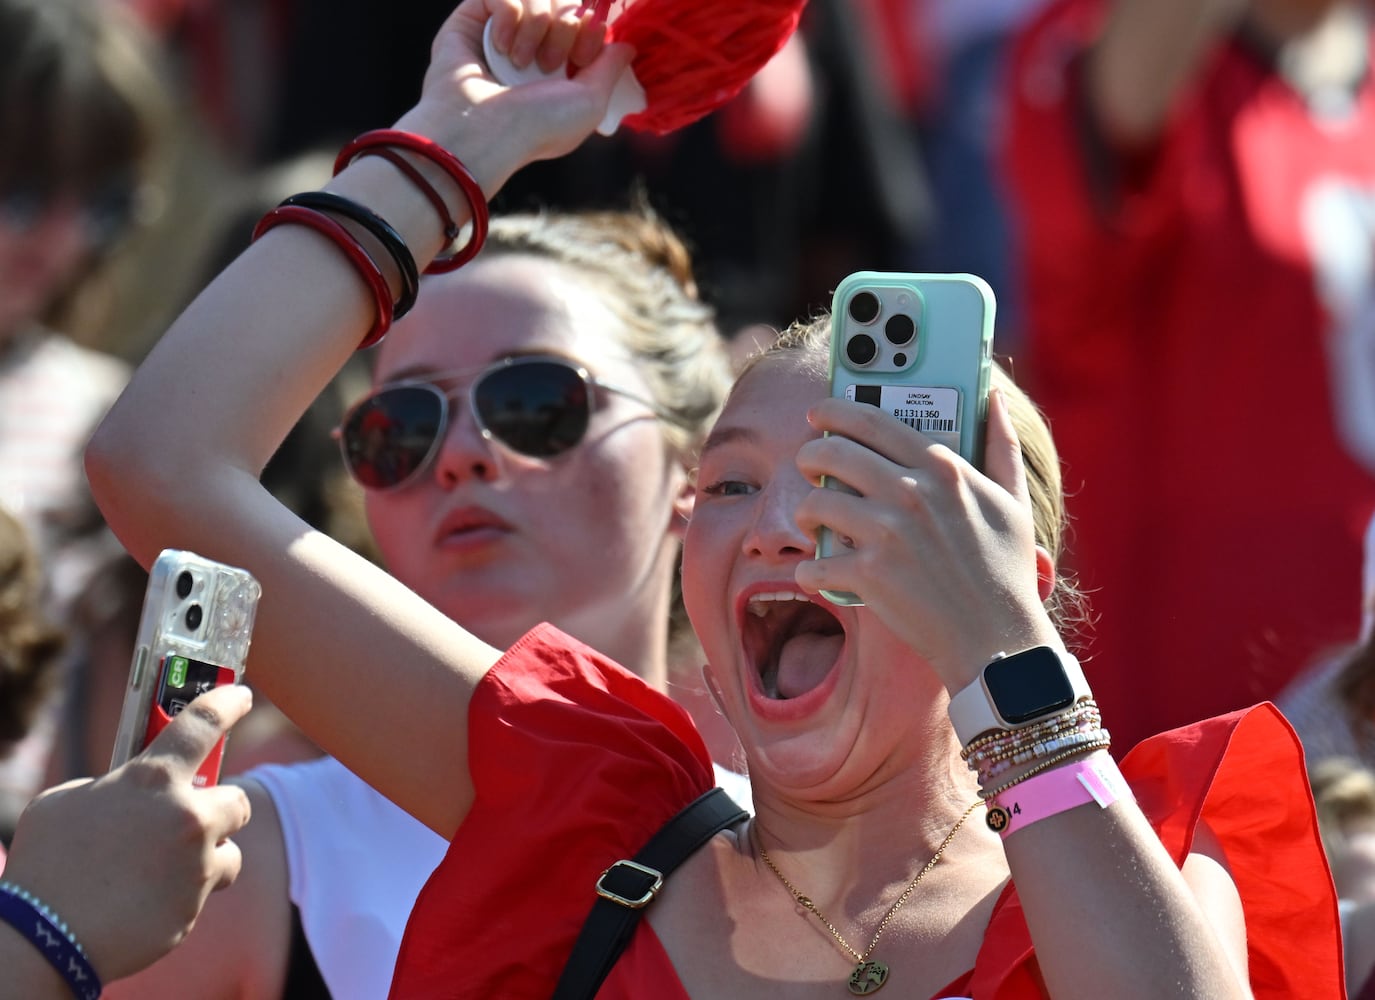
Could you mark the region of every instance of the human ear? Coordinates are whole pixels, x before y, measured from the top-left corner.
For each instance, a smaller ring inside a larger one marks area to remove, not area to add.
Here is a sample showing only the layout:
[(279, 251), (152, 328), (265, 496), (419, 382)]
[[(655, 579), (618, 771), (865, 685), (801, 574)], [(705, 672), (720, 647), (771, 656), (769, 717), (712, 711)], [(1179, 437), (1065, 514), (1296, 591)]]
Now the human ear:
[(695, 490), (691, 478), (684, 469), (676, 474), (676, 491), (672, 504), (672, 516), (669, 530), (671, 535), (681, 540), (685, 534), (694, 506)]
[(1043, 603), (1048, 600), (1055, 587), (1057, 577), (1054, 559), (1044, 547), (1036, 545), (1036, 564), (1039, 598)]

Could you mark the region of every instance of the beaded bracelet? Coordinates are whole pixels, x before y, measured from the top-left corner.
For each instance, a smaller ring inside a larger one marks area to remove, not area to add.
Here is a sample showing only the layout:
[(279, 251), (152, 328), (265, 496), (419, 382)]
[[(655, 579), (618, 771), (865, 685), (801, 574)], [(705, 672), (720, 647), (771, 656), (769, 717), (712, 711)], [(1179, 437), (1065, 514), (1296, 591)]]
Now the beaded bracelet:
[(1049, 740), (1030, 749), (979, 767), (977, 773), (980, 784), (986, 786), (999, 776), (1019, 766), (1053, 756), (1063, 751), (1092, 745), (1097, 746), (1110, 741), (1110, 734), (1106, 729), (1098, 728)]
[(983, 740), (976, 749), (962, 751), (961, 756), (972, 768), (987, 761), (1005, 757), (1039, 743), (1073, 733), (1101, 727), (1101, 715), (1094, 711), (1058, 717), (1056, 724), (1044, 724), (1006, 732), (996, 738)]
[[(470, 238), (464, 247), (450, 255), (437, 257), (424, 269), (427, 274), (443, 273), (458, 269), (476, 256), (486, 239), (489, 225), (489, 213), (486, 197), (475, 177), (456, 156), (434, 141), (418, 134), (392, 129), (381, 129), (364, 133), (347, 144), (338, 155), (334, 167), (336, 175), (361, 155), (385, 155), (382, 151), (394, 147), (418, 154), (436, 165), (459, 186), (469, 204), (472, 228)], [(445, 205), (444, 200), (414, 167), (401, 167), (402, 159), (394, 154), (385, 156), (427, 195), (432, 204)], [(449, 244), (457, 238), (458, 230), (446, 206), (439, 212)]]
[(269, 230), (281, 224), (296, 223), (310, 227), (326, 236), (342, 250), (372, 290), (377, 315), (372, 328), (359, 344), (359, 349), (370, 347), (379, 342), (390, 328), (393, 317), (393, 304), (391, 291), (381, 269), (358, 240), (336, 221), (322, 212), (298, 206), (285, 206), (272, 209), (258, 222), (251, 239), (256, 240)]
[(980, 790), (980, 797), (986, 802), (996, 798), (1004, 792), (1029, 779), (1064, 762), (1097, 750), (1107, 750), (1110, 746), (1110, 740), (1105, 739), (1061, 752), (1042, 761), (1015, 778), (1005, 782), (990, 790)]
[(281, 206), (298, 206), (319, 211), (335, 213), (353, 221), (369, 232), (385, 248), (400, 272), (402, 281), (402, 292), (393, 309), (393, 323), (412, 309), (418, 297), (419, 275), (413, 255), (399, 232), (381, 217), (364, 206), (348, 198), (326, 191), (314, 191), (293, 195), (282, 201)]
[(102, 992), (102, 985), (84, 950), (66, 924), (48, 907), (27, 891), (8, 881), (0, 881), (0, 917), (33, 944), (58, 973), (66, 980), (74, 995), (82, 1000), (97, 1000)]
[(1017, 741), (1033, 742), (1043, 734), (1053, 734), (1056, 730), (1072, 728), (1081, 720), (1090, 720), (1096, 724), (1102, 720), (1096, 701), (1091, 698), (1082, 698), (1072, 707), (1061, 713), (1028, 725), (1009, 730), (996, 730), (981, 736), (969, 743), (961, 752), (961, 758), (967, 761), (989, 747)]

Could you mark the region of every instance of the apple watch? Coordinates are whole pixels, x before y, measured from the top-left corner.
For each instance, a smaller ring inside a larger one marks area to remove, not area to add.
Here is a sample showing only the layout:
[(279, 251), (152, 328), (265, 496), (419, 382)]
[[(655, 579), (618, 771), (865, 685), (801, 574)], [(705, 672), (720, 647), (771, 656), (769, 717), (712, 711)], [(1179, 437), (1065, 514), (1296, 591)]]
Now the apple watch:
[(966, 746), (986, 731), (1018, 729), (1067, 710), (1082, 698), (1092, 696), (1078, 660), (1068, 653), (1045, 645), (1012, 654), (999, 654), (984, 669), (979, 677), (951, 697), (949, 715), (961, 744)]

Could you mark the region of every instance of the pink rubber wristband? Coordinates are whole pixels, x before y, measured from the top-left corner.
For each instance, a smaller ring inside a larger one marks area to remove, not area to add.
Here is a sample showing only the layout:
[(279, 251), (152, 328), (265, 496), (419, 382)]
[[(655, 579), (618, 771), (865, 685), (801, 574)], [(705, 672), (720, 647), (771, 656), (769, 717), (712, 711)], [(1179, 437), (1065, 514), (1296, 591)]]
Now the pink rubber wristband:
[(1110, 754), (1103, 749), (1058, 767), (1018, 783), (988, 802), (987, 825), (1004, 838), (1034, 823), (1075, 807), (1092, 802), (1105, 809), (1115, 801), (1135, 801), (1134, 796)]

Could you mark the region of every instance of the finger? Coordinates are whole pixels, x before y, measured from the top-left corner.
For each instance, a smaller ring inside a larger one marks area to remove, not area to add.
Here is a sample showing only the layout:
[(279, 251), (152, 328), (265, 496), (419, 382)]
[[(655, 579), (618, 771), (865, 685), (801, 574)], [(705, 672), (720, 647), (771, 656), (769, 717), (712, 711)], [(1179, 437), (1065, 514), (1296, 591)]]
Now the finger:
[(497, 51), (505, 55), (509, 55), (515, 40), (522, 12), (522, 8), (519, 0), (486, 0), (486, 8), (492, 24), (492, 42)]
[(602, 95), (606, 101), (610, 101), (610, 96), (620, 78), (635, 56), (635, 51), (633, 47), (623, 43), (606, 44), (597, 56), (577, 73), (575, 79)]
[(579, 31), (580, 21), (576, 10), (569, 10), (556, 15), (536, 53), (536, 62), (539, 68), (546, 73), (554, 71), (568, 63)]
[(833, 486), (841, 484), (853, 492), (868, 496), (878, 494), (885, 483), (909, 474), (909, 470), (883, 457), (867, 446), (845, 437), (832, 436), (812, 440), (802, 444), (795, 459), (798, 469), (812, 484), (821, 485), (824, 476)]
[(212, 868), (211, 873), (215, 880), (211, 891), (217, 891), (232, 885), (242, 870), (243, 858), (239, 846), (232, 840), (226, 840), (214, 847), (211, 864)]
[(880, 515), (866, 498), (847, 490), (820, 488), (812, 491), (799, 502), (793, 516), (800, 530), (815, 539), (822, 525), (829, 528), (836, 537), (831, 546), (833, 554), (851, 548), (860, 548), (874, 541), (875, 535), (884, 529), (879, 521)]
[(251, 708), (252, 694), (246, 686), (237, 684), (219, 687), (197, 697), (158, 735), (141, 756), (163, 758), (168, 764), (174, 777), (191, 778), (217, 743)]
[(225, 840), (239, 832), (251, 819), (251, 807), (249, 798), (242, 788), (235, 785), (226, 784), (196, 790), (194, 793), (207, 834), (217, 842)]
[(857, 552), (847, 551), (820, 559), (803, 559), (795, 567), (795, 582), (804, 590), (810, 593), (831, 592), (845, 592), (859, 594), (863, 582), (861, 558)]
[(549, 0), (527, 0), (527, 6), (520, 16), (510, 48), (509, 54), (512, 64), (518, 69), (526, 69), (534, 60), (536, 53), (551, 27), (554, 19)]
[(1001, 390), (995, 388), (990, 390), (984, 467), (986, 475), (1003, 487), (1025, 507), (1030, 507), (1030, 499), (1024, 464), (1018, 437), (1005, 396)]
[(808, 420), (814, 428), (823, 432), (844, 437), (858, 442), (901, 466), (908, 467), (918, 465), (931, 449), (944, 448), (930, 437), (900, 421), (887, 411), (868, 404), (836, 398), (829, 398), (818, 402), (808, 411)]
[(584, 67), (590, 64), (603, 49), (606, 39), (606, 22), (593, 13), (580, 21), (575, 39), (572, 46), (569, 61), (574, 67)]

